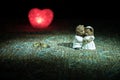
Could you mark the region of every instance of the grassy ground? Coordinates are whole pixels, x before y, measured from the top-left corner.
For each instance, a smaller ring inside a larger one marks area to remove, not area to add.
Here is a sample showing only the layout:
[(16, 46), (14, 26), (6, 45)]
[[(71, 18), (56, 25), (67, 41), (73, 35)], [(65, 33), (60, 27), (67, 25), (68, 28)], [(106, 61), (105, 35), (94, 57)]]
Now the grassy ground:
[[(1, 35), (0, 46), (0, 64), (1, 74), (0, 78), (3, 79), (1, 78), (7, 79), (7, 78), (11, 79), (24, 80), (49, 80), (47, 79), (56, 80), (81, 80), (79, 79), (88, 80), (102, 80), (100, 79), (109, 80), (115, 80), (119, 77), (120, 69), (120, 37), (116, 34), (112, 35), (109, 33), (95, 33), (95, 42), (97, 49), (93, 51), (87, 50), (76, 50), (72, 49), (72, 42), (74, 38), (74, 32), (66, 31), (57, 32), (57, 31), (50, 32), (46, 31), (48, 32), (41, 32), (21, 33), (14, 33)], [(49, 45), (50, 47), (45, 48), (40, 46), (33, 46), (37, 43), (41, 43), (41, 42)]]

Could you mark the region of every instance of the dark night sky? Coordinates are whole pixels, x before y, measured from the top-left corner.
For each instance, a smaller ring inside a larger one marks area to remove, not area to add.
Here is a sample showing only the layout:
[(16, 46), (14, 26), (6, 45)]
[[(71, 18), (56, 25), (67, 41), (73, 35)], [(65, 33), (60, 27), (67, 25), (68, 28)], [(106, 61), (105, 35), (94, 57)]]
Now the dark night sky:
[[(1, 13), (2, 13), (1, 17), (7, 17), (22, 18), (26, 18), (28, 11), (32, 8), (37, 7), (42, 9), (43, 8), (50, 8), (54, 11), (55, 15), (55, 18), (69, 18), (67, 19), (72, 18), (87, 18), (108, 19), (118, 18), (119, 7), (116, 2), (108, 1), (110, 2), (98, 1), (98, 0), (95, 2), (96, 1), (91, 2), (86, 0), (80, 0), (82, 1), (76, 0), (72, 0), (74, 1), (70, 0), (69, 1), (67, 0), (21, 0), (11, 1), (11, 0), (9, 1), (5, 0), (0, 3), (4, 6), (1, 6), (2, 10), (1, 8)], [(5, 16), (2, 16), (3, 15)]]
[[(118, 2), (106, 1), (107, 2), (100, 0), (99, 2), (98, 0), (90, 2), (92, 1), (90, 0), (68, 0), (70, 1), (66, 0), (14, 0), (5, 0), (1, 2), (0, 3), (0, 11), (1, 9), (0, 15), (1, 20), (5, 25), (5, 22), (14, 21), (18, 22), (26, 20), (27, 22), (28, 16), (27, 18), (28, 13), (31, 8), (35, 8), (36, 7), (41, 9), (45, 8), (49, 8), (52, 9), (55, 15), (54, 14), (54, 19), (65, 19), (69, 20), (80, 19), (82, 21), (86, 21), (90, 22), (91, 20), (95, 20), (100, 21), (98, 20), (102, 20), (104, 21), (102, 23), (107, 25), (108, 24), (108, 26), (113, 27), (115, 26), (118, 27), (120, 26), (119, 21), (119, 6)], [(111, 21), (107, 23), (103, 20), (110, 20)], [(101, 27), (102, 25), (102, 24), (100, 25)]]

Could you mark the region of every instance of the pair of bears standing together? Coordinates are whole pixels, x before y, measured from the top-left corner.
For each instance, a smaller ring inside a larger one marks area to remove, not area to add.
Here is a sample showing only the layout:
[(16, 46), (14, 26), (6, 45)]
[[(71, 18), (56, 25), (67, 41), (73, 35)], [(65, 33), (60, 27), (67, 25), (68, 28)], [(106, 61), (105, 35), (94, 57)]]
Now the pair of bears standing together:
[(76, 49), (84, 49), (91, 50), (95, 50), (96, 48), (94, 41), (95, 37), (94, 35), (94, 31), (93, 27), (89, 26), (84, 27), (84, 25), (78, 25), (76, 28), (76, 33), (75, 37), (73, 41), (73, 48)]

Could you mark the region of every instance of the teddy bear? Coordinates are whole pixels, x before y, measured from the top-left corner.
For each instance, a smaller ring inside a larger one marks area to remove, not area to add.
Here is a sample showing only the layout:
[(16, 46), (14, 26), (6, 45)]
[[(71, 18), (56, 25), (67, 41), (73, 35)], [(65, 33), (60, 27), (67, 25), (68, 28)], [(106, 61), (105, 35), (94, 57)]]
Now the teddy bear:
[(94, 31), (93, 27), (89, 26), (86, 26), (85, 29), (85, 35), (83, 39), (83, 42), (82, 49), (93, 50), (97, 49), (96, 48), (94, 41), (95, 37), (94, 35)]
[(81, 49), (83, 44), (83, 38), (85, 34), (85, 29), (84, 25), (78, 25), (75, 30), (76, 33), (73, 41), (73, 48), (79, 50), (77, 49)]

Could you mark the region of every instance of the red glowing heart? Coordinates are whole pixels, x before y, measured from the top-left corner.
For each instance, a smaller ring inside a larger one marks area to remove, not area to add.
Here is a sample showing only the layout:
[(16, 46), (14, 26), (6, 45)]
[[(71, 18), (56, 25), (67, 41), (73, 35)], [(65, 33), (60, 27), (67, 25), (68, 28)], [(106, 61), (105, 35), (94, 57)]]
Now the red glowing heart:
[(36, 8), (34, 8), (30, 10), (28, 14), (29, 21), (33, 28), (47, 28), (51, 23), (53, 19), (54, 15), (52, 10), (50, 9), (43, 9), (43, 10)]

